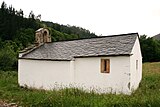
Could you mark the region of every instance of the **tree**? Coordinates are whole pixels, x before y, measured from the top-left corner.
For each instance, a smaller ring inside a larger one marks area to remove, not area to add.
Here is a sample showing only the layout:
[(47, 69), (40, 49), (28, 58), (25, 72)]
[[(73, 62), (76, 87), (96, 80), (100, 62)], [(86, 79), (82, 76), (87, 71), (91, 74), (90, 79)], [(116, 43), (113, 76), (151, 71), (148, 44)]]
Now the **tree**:
[(5, 2), (3, 1), (1, 5), (1, 10), (3, 11), (7, 9), (7, 6)]
[(17, 31), (14, 41), (20, 45), (22, 44), (23, 48), (28, 46), (33, 43), (34, 43), (34, 38), (35, 40), (34, 35), (34, 30), (29, 28), (27, 29), (21, 29)]
[(24, 14), (22, 9), (18, 10), (20, 11), (16, 11), (16, 15), (22, 17), (23, 17)]
[(29, 18), (34, 20), (35, 18), (35, 16), (32, 10), (29, 14)]
[(143, 62), (151, 62), (160, 61), (160, 41), (156, 40), (153, 40), (155, 39), (148, 37), (148, 39), (146, 35), (142, 35), (141, 37), (140, 35), (140, 40), (141, 50), (143, 58)]
[(16, 56), (16, 52), (14, 52), (13, 48), (12, 50), (12, 45), (7, 44), (9, 43), (4, 43), (4, 47), (0, 49), (0, 69), (3, 70), (10, 70), (14, 68), (13, 65), (16, 64), (17, 60)]

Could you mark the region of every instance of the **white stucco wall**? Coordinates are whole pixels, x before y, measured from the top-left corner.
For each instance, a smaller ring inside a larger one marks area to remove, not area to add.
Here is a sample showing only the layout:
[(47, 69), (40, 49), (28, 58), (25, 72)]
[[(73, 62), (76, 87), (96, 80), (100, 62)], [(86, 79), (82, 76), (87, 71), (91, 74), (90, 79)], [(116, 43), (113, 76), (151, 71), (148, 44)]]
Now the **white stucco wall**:
[[(101, 57), (91, 58), (76, 58), (75, 61), (75, 68), (74, 80), (77, 86), (83, 87), (83, 89), (87, 90), (92, 89), (97, 92), (104, 93), (108, 92), (115, 93), (121, 93), (130, 94), (130, 91), (128, 87), (128, 83), (130, 82), (130, 78), (129, 74), (130, 70), (130, 62), (129, 64), (130, 59), (129, 56), (118, 56), (116, 57)], [(101, 58), (106, 59), (110, 59), (110, 73), (102, 73), (100, 72), (101, 68)]]
[[(97, 92), (104, 93), (108, 92), (117, 93), (122, 93), (129, 94), (130, 92), (129, 87), (128, 89), (128, 84), (130, 81), (129, 73), (130, 69), (130, 64), (129, 62), (130, 58), (126, 56), (119, 56), (117, 57), (109, 57), (81, 58), (77, 58), (73, 61), (49, 61), (35, 60), (31, 60), (19, 59), (18, 77), (18, 81), (21, 86), (25, 86), (26, 85), (29, 87), (46, 89), (61, 88), (64, 86), (71, 87), (69, 86), (82, 88), (85, 90), (93, 90)], [(102, 73), (100, 72), (101, 62), (101, 58), (106, 59), (110, 59), (110, 73)]]
[[(142, 78), (142, 57), (141, 53), (140, 44), (138, 38), (137, 36), (137, 38), (131, 53), (133, 54), (130, 58), (130, 62), (131, 68), (130, 66), (131, 76), (131, 90), (136, 90), (137, 89)], [(138, 60), (138, 69), (136, 69), (136, 60)]]
[(23, 86), (27, 85), (28, 87), (39, 88), (46, 89), (50, 89), (55, 88), (56, 84), (59, 88), (59, 85), (67, 85), (69, 84), (71, 80), (70, 65), (70, 61), (51, 61), (33, 60), (19, 59), (18, 64), (18, 81), (21, 86)]

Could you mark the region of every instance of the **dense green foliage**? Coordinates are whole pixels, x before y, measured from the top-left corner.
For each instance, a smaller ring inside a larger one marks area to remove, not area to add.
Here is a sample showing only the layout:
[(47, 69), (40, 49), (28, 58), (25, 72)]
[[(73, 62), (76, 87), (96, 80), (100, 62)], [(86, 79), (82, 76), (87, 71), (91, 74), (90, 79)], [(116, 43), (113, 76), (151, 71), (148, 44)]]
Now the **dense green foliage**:
[[(95, 37), (96, 35), (92, 33), (91, 34), (88, 30), (78, 27), (73, 26), (68, 26), (57, 24), (58, 23), (55, 24), (51, 22), (51, 26), (46, 22), (44, 22), (40, 21), (40, 19), (41, 15), (35, 16), (33, 12), (34, 11), (31, 11), (27, 19), (24, 15), (23, 10), (20, 9), (19, 11), (15, 10), (16, 9), (11, 6), (7, 7), (7, 5), (3, 2), (0, 9), (0, 69), (5, 70), (11, 69), (15, 69), (17, 66), (17, 61), (18, 51), (19, 51), (25, 48), (34, 43), (35, 37), (34, 38), (35, 32), (35, 30), (39, 29), (41, 27), (45, 27), (49, 29), (52, 37), (52, 41), (58, 41), (75, 39), (84, 38), (88, 38)], [(57, 26), (59, 27), (54, 27)]]
[(102, 94), (97, 94), (93, 92), (89, 93), (86, 92), (82, 90), (71, 88), (64, 89), (57, 91), (56, 90), (50, 91), (39, 90), (33, 89), (21, 88), (18, 86), (17, 79), (17, 72), (12, 71), (6, 72), (0, 72), (0, 99), (9, 102), (13, 102), (23, 106), (46, 107), (159, 107), (160, 103), (160, 90), (159, 92), (160, 86), (160, 63), (144, 63), (143, 66), (143, 78), (140, 84), (140, 87), (131, 95), (130, 96), (126, 95)]
[(20, 9), (21, 10), (17, 11), (11, 6), (7, 7), (7, 5), (3, 2), (0, 9), (0, 32), (1, 32), (0, 34), (0, 38), (3, 40), (13, 40), (17, 37), (15, 37), (18, 30), (24, 28), (22, 29), (31, 28), (35, 30), (39, 28), (40, 26), (40, 24), (38, 22), (38, 18), (37, 20), (33, 17), (34, 15), (32, 12), (30, 13), (29, 18), (24, 18), (23, 13), (24, 12)]
[(142, 35), (141, 37), (140, 35), (140, 41), (142, 54), (143, 58), (143, 62), (155, 62), (160, 61), (160, 41), (149, 37), (148, 36), (148, 39), (146, 35)]

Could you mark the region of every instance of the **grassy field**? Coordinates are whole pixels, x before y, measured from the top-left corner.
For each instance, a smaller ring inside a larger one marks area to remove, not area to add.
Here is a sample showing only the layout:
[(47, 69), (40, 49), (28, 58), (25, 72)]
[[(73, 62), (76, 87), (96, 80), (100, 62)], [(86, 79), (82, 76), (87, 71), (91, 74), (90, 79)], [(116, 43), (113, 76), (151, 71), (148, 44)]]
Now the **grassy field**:
[(76, 89), (65, 89), (57, 91), (53, 90), (54, 91), (48, 91), (31, 89), (27, 89), (21, 88), (18, 86), (17, 79), (17, 72), (6, 72), (0, 71), (0, 99), (7, 102), (12, 102), (16, 103), (21, 106), (46, 107), (160, 107), (160, 63), (144, 63), (143, 66), (143, 78), (139, 89), (134, 92), (131, 96), (125, 95), (102, 94), (101, 95), (93, 93), (87, 93), (83, 91)]

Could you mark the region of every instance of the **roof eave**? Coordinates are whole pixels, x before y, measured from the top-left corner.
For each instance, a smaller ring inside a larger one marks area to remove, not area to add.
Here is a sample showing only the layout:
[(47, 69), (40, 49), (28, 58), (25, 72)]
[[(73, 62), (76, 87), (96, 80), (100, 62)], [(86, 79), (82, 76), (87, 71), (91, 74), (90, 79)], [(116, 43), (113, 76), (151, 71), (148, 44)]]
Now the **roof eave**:
[(100, 55), (94, 56), (96, 55), (90, 56), (77, 56), (73, 58), (80, 58), (93, 57), (110, 57), (123, 56), (130, 56), (134, 54), (116, 54), (118, 55), (112, 54), (114, 55)]
[(32, 60), (43, 60), (46, 61), (44, 60), (49, 61), (70, 61), (74, 59), (75, 58), (81, 58), (94, 57), (112, 57), (125, 56), (130, 56), (134, 54), (121, 54), (113, 55), (115, 54), (111, 55), (100, 55), (94, 56), (96, 55), (92, 56), (76, 56), (72, 59), (45, 59), (31, 58), (19, 57), (19, 59)]
[(20, 57), (19, 59), (32, 60), (39, 60), (52, 61), (70, 61), (72, 60), (66, 59), (40, 59), (32, 58), (28, 58)]

